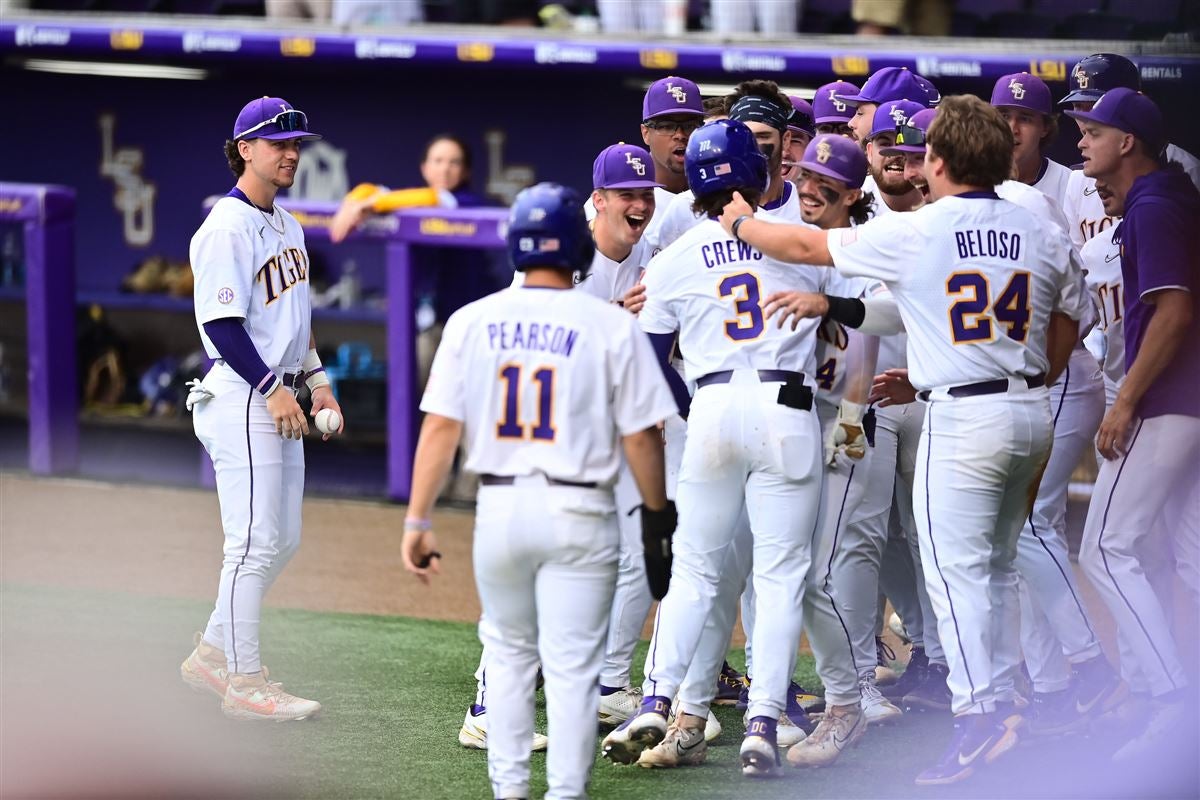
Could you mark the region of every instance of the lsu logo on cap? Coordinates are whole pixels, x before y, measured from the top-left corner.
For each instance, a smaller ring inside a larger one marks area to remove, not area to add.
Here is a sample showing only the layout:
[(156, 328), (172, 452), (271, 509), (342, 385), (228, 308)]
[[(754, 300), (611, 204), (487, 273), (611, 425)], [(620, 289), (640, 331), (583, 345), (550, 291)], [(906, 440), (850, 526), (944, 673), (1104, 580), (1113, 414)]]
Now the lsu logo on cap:
[(889, 112), (896, 126), (900, 126), (906, 124), (907, 120), (903, 108), (895, 107)]
[(640, 157), (635, 157), (632, 153), (626, 152), (626, 163), (630, 165), (639, 177), (646, 175), (646, 168)]
[(823, 164), (827, 163), (832, 156), (832, 149), (828, 141), (822, 141), (818, 142), (816, 150), (816, 156), (818, 163)]
[(674, 85), (673, 83), (668, 83), (665, 90), (675, 99), (677, 103), (682, 104), (687, 101), (687, 94), (683, 87)]
[(847, 104), (837, 99), (835, 90), (831, 89), (829, 91), (829, 98), (837, 112), (845, 112), (847, 109)]
[(1088, 89), (1090, 78), (1087, 72), (1082, 67), (1077, 65), (1072, 76), (1079, 89)]
[(1019, 82), (1015, 79), (1011, 79), (1008, 87), (1011, 92), (1014, 99), (1021, 100), (1025, 97), (1026, 91), (1022, 83)]

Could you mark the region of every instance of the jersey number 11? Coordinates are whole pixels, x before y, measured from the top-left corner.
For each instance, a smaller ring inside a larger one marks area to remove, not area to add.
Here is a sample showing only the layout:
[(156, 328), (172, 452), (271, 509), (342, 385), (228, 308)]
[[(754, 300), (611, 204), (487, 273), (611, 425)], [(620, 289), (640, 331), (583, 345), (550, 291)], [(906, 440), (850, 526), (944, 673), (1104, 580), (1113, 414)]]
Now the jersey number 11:
[(555, 369), (546, 365), (535, 369), (532, 374), (532, 380), (538, 384), (537, 422), (530, 428), (520, 422), (520, 407), (522, 366), (518, 364), (507, 364), (499, 371), (499, 378), (504, 384), (504, 405), (503, 414), (496, 426), (496, 434), (498, 439), (529, 439), (551, 443), (555, 438), (556, 431), (552, 422)]

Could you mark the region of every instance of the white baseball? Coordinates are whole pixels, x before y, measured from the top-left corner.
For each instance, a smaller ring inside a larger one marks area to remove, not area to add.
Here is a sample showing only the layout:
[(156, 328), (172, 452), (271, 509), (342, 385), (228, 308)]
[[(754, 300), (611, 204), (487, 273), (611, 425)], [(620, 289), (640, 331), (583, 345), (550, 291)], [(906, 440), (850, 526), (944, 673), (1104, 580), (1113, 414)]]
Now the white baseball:
[(336, 434), (341, 426), (342, 421), (338, 412), (330, 408), (324, 408), (317, 412), (315, 416), (315, 425), (320, 432), (327, 434)]

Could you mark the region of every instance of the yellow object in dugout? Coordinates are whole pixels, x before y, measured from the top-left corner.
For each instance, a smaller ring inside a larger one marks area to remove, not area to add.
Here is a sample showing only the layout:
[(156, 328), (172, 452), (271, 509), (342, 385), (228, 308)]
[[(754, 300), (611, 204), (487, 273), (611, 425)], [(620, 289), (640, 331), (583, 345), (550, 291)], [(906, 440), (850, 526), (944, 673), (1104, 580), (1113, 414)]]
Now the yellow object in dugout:
[(386, 213), (405, 208), (438, 206), (441, 202), (438, 191), (428, 187), (394, 190), (389, 190), (375, 184), (363, 183), (358, 185), (347, 195), (347, 199), (354, 201), (364, 201), (370, 199), (372, 203), (372, 210), (377, 213)]

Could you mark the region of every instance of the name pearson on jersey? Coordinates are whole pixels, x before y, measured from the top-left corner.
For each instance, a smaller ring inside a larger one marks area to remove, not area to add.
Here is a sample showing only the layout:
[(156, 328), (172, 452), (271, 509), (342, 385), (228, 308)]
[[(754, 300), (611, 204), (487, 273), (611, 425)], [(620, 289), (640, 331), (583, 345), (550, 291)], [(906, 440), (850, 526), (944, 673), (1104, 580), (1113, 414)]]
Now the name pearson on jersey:
[(959, 259), (969, 259), (985, 257), (1006, 259), (1016, 261), (1020, 259), (1021, 239), (1019, 233), (1002, 230), (987, 230), (968, 230), (955, 232)]
[(762, 254), (748, 244), (732, 239), (702, 245), (701, 252), (707, 268), (712, 269), (720, 265), (741, 261), (754, 260), (759, 260), (763, 258)]
[(577, 330), (549, 323), (503, 321), (488, 324), (487, 328), (490, 347), (494, 350), (514, 350), (541, 351), (570, 357), (579, 335)]

